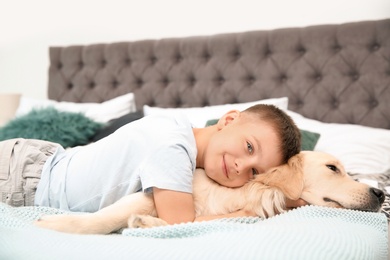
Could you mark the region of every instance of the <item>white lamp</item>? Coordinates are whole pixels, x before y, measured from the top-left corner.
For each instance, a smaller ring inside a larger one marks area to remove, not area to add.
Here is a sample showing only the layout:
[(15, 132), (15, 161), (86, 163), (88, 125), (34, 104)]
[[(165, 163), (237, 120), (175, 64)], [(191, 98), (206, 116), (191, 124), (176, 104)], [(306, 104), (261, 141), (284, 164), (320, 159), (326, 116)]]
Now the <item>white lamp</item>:
[(0, 127), (5, 125), (8, 121), (14, 118), (16, 111), (19, 105), (21, 94), (15, 93), (0, 93)]

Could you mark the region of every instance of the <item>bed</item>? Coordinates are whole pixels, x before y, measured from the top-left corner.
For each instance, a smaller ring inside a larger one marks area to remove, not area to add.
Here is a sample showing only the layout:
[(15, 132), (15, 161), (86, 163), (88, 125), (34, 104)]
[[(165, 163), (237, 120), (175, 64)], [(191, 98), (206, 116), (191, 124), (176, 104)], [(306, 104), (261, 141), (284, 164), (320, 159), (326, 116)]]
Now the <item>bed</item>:
[[(390, 19), (321, 25), (298, 28), (286, 28), (267, 31), (254, 31), (214, 35), (73, 46), (49, 47), (50, 60), (48, 90), (50, 105), (58, 108), (81, 107), (80, 111), (92, 113), (98, 122), (106, 111), (114, 108), (116, 112), (101, 120), (102, 124), (82, 145), (103, 137), (124, 124), (153, 113), (187, 113), (196, 127), (202, 127), (210, 120), (215, 119), (228, 108), (241, 108), (254, 102), (263, 102), (277, 105), (289, 113), (301, 129), (313, 134), (312, 149), (331, 153), (341, 160), (350, 174), (355, 178), (381, 188), (388, 195), (390, 191)], [(34, 207), (11, 208), (0, 203), (0, 258), (9, 259), (121, 259), (125, 258), (246, 259), (384, 259), (388, 258), (388, 219), (389, 204), (387, 199), (381, 212), (374, 213), (306, 206), (266, 220), (243, 218), (184, 224), (146, 230), (124, 230), (118, 234), (106, 235), (73, 235), (35, 228), (30, 223), (43, 214), (70, 214), (55, 209)], [(21, 101), (19, 116), (37, 102), (27, 98)], [(118, 112), (118, 103), (127, 107)]]

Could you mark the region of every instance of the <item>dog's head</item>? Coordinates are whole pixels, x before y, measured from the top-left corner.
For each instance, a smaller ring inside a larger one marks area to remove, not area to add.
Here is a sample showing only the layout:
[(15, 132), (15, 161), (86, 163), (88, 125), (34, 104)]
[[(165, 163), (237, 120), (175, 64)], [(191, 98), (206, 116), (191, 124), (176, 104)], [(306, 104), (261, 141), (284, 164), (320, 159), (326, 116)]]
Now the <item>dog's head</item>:
[(304, 200), (309, 204), (328, 207), (352, 209), (377, 212), (381, 207), (385, 197), (383, 192), (366, 184), (355, 181), (347, 174), (342, 164), (333, 156), (326, 153), (305, 151), (291, 158), (288, 163), (278, 167), (273, 168), (264, 174), (258, 175), (255, 179), (269, 186), (276, 187), (281, 190), (286, 197), (295, 201), (300, 198)]

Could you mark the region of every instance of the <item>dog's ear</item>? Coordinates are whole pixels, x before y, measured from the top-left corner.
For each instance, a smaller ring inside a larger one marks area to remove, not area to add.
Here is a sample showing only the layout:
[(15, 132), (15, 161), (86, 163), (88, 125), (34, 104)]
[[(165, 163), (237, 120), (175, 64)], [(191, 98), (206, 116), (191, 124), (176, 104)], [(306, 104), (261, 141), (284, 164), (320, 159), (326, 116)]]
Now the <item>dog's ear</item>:
[(283, 192), (286, 197), (292, 200), (298, 200), (303, 192), (303, 174), (302, 155), (298, 154), (290, 159), (287, 164), (282, 165), (271, 169), (267, 172), (256, 177), (256, 181), (260, 181), (266, 185), (278, 188)]

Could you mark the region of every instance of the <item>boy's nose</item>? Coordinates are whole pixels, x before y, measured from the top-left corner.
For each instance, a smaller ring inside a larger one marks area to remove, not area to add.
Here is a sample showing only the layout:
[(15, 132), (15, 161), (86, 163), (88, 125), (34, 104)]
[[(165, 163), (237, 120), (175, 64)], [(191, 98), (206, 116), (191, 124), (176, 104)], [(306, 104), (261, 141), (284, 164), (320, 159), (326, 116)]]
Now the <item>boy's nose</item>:
[(242, 174), (250, 171), (251, 172), (253, 167), (250, 159), (236, 159), (235, 164), (236, 173), (237, 175), (241, 175)]
[(235, 170), (237, 175), (240, 175), (240, 170), (241, 172), (240, 167), (241, 163), (237, 160), (235, 160)]

